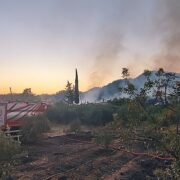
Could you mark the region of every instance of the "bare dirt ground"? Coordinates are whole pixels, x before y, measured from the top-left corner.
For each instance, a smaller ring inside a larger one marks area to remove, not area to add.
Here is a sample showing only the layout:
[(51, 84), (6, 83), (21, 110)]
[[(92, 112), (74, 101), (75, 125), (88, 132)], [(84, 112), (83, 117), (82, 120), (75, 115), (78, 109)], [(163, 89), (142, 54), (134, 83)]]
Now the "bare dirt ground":
[(143, 180), (148, 178), (151, 179), (156, 179), (153, 175), (153, 168), (157, 165), (157, 161), (153, 159), (144, 158), (140, 157), (136, 157), (130, 154), (116, 150), (103, 150), (103, 148), (98, 145), (94, 143), (91, 136), (86, 134), (68, 134), (66, 135), (61, 132), (54, 130), (41, 139), (38, 143), (26, 147), (28, 150), (28, 157), (24, 158), (22, 162), (14, 168), (12, 175), (13, 179), (28, 180), (32, 179), (33, 180), (66, 180), (64, 179), (73, 180), (96, 180), (100, 179), (111, 180), (123, 180), (128, 179)]

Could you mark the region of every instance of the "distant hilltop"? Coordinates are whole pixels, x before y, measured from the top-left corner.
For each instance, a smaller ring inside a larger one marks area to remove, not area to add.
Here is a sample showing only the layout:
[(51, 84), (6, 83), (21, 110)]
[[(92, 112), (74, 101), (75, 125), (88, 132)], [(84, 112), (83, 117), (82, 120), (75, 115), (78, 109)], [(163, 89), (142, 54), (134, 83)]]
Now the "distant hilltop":
[[(80, 103), (96, 103), (111, 100), (117, 98), (121, 98), (126, 97), (126, 95), (120, 92), (119, 88), (125, 86), (125, 80), (121, 79), (118, 79), (102, 87), (95, 87), (85, 92), (80, 92)], [(47, 95), (36, 95), (25, 96), (22, 94), (13, 94), (13, 98), (11, 94), (4, 95), (0, 95), (0, 100), (7, 101), (22, 101), (41, 102), (46, 102), (52, 104), (59, 102), (63, 102), (65, 97), (65, 92), (64, 90), (52, 95), (45, 94)], [(142, 72), (142, 74), (141, 74), (135, 78), (131, 78), (129, 79), (131, 83), (135, 85), (136, 88), (139, 89), (143, 86), (145, 81), (145, 77)], [(152, 71), (151, 78), (153, 80), (155, 80), (156, 76), (157, 75), (155, 75), (157, 71)], [(176, 77), (176, 81), (180, 81), (180, 73), (176, 73), (177, 79)]]
[[(125, 94), (121, 93), (119, 90), (119, 88), (124, 86), (125, 84), (125, 80), (121, 79), (117, 80), (116, 80), (111, 83), (108, 84), (102, 87), (99, 87), (93, 88), (81, 94), (81, 101), (84, 102), (100, 102), (114, 99), (115, 98), (121, 98), (125, 97)], [(143, 73), (135, 78), (133, 78), (129, 79), (132, 84), (138, 89), (140, 89), (144, 84), (146, 80), (144, 74), (143, 76)], [(156, 76), (157, 75), (155, 75), (157, 71), (152, 71), (151, 78), (153, 80), (155, 80)], [(175, 79), (178, 81), (180, 81), (180, 73), (176, 73), (177, 78)]]

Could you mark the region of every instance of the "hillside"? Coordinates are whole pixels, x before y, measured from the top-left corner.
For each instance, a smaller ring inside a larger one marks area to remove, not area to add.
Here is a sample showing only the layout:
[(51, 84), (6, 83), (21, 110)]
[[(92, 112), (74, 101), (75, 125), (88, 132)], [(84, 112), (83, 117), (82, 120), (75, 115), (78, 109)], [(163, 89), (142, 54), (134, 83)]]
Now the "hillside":
[[(114, 81), (111, 83), (107, 84), (107, 85), (100, 88), (94, 88), (89, 90), (89, 91), (82, 93), (81, 97), (81, 101), (84, 102), (96, 102), (105, 101), (116, 98), (124, 97), (125, 95), (120, 92), (119, 89), (119, 88), (124, 86), (125, 85), (125, 81), (123, 79), (119, 79), (119, 80)], [(145, 82), (145, 78), (143, 74), (142, 74), (133, 79), (130, 79), (130, 82), (135, 85), (136, 88), (139, 89), (142, 87)], [(151, 77), (152, 80), (155, 80), (156, 76), (155, 75), (156, 71), (153, 71)], [(179, 81), (180, 79), (180, 73), (178, 73), (176, 74), (177, 78), (176, 80)]]

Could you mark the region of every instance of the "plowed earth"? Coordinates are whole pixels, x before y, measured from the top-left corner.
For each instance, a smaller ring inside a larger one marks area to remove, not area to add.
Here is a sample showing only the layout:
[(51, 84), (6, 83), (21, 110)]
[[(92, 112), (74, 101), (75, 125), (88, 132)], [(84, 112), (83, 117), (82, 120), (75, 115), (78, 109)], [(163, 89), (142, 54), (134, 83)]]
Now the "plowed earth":
[(142, 157), (136, 157), (130, 154), (117, 150), (112, 150), (112, 148), (105, 150), (100, 146), (94, 143), (91, 136), (86, 134), (82, 135), (73, 134), (69, 134), (65, 135), (51, 136), (49, 135), (43, 138), (36, 144), (27, 146), (28, 152), (28, 156), (21, 161), (23, 162), (16, 166), (15, 165), (12, 175), (13, 179), (28, 180), (67, 180), (96, 180), (100, 179), (107, 180), (123, 180), (127, 179), (142, 180), (149, 178), (150, 179), (156, 179), (153, 174), (153, 170), (159, 166), (163, 163), (153, 159)]

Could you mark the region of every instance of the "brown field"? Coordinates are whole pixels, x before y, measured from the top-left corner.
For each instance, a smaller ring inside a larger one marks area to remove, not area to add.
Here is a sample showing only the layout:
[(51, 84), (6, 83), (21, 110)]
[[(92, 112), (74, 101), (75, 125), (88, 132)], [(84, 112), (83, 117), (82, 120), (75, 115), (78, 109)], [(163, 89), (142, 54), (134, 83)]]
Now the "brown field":
[(100, 179), (111, 180), (115, 179), (117, 180), (132, 179), (143, 180), (148, 178), (155, 179), (153, 175), (153, 170), (158, 166), (163, 164), (157, 160), (152, 159), (143, 157), (135, 156), (122, 151), (113, 149), (113, 147), (118, 147), (120, 142), (117, 141), (113, 143), (112, 147), (110, 147), (109, 150), (105, 150), (100, 146), (94, 143), (93, 138), (89, 135), (85, 133), (83, 134), (63, 134), (56, 130), (55, 130), (45, 135), (38, 143), (24, 147), (28, 149), (28, 156), (22, 159), (22, 161), (19, 165), (15, 166), (12, 175), (13, 179), (28, 180), (30, 179), (35, 180), (54, 180), (58, 179), (61, 180), (65, 179), (74, 180), (95, 180)]

